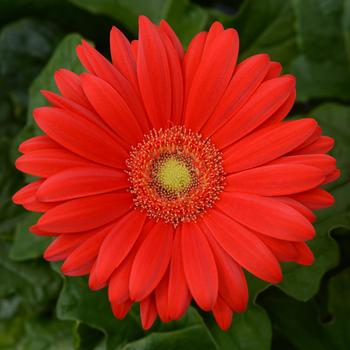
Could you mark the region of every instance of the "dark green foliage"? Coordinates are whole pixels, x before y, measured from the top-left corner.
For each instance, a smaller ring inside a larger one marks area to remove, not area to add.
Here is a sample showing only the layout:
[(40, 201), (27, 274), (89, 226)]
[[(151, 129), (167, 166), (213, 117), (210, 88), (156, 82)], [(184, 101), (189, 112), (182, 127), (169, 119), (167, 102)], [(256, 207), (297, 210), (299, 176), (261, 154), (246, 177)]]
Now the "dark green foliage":
[[(350, 350), (350, 249), (350, 182), (350, 0), (200, 0), (196, 1), (184, 0), (1, 0), (0, 5), (0, 298), (0, 350), (116, 350), (200, 349), (217, 350), (267, 350), (271, 349), (304, 350), (308, 349), (331, 350)], [(103, 53), (108, 55), (108, 35), (111, 24), (121, 27), (131, 39), (137, 35), (137, 17), (143, 13), (156, 22), (165, 17), (174, 28), (186, 47), (196, 33), (207, 28), (213, 20), (221, 20), (226, 27), (233, 26), (239, 31), (241, 45), (240, 60), (254, 53), (267, 52), (276, 60), (282, 62), (286, 71), (297, 75), (299, 101), (292, 114), (312, 116), (317, 119), (325, 134), (335, 138), (336, 146), (333, 151), (343, 176), (329, 188), (338, 201), (334, 207), (319, 212), (316, 225), (317, 235), (310, 245), (316, 256), (315, 265), (308, 267), (284, 264), (284, 281), (277, 287), (270, 286), (248, 275), (250, 298), (248, 312), (234, 316), (233, 326), (226, 332), (222, 332), (215, 323), (211, 315), (201, 312), (193, 305), (181, 320), (167, 324), (156, 323), (150, 331), (143, 331), (140, 323), (138, 306), (134, 307), (124, 321), (118, 321), (113, 317), (105, 291), (93, 292), (88, 290), (86, 278), (66, 278), (59, 273), (59, 265), (46, 263), (40, 258), (50, 239), (31, 235), (27, 229), (37, 220), (37, 215), (27, 213), (11, 203), (11, 195), (28, 181), (14, 169), (13, 163), (18, 154), (16, 146), (25, 139), (40, 132), (33, 123), (32, 109), (47, 103), (39, 93), (40, 89), (56, 90), (53, 78), (56, 69), (63, 67), (79, 73), (83, 70), (75, 54), (75, 47), (83, 37), (94, 43)]]

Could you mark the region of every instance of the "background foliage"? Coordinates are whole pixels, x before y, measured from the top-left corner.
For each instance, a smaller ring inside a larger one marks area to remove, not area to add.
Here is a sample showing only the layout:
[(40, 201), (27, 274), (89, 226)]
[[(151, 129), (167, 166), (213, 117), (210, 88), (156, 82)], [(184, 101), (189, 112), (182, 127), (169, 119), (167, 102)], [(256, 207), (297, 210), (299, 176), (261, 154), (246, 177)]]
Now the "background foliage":
[[(181, 349), (250, 350), (284, 349), (291, 350), (350, 350), (350, 215), (350, 0), (215, 0), (211, 1), (161, 0), (0, 0), (0, 7), (0, 296), (0, 349), (47, 350)], [(113, 317), (104, 292), (89, 292), (85, 278), (65, 278), (59, 272), (59, 266), (46, 263), (40, 257), (49, 240), (29, 234), (27, 229), (36, 218), (11, 204), (11, 195), (28, 180), (15, 171), (12, 163), (17, 156), (17, 146), (20, 141), (36, 133), (31, 114), (33, 108), (46, 103), (39, 93), (39, 89), (54, 89), (53, 72), (62, 66), (77, 72), (82, 69), (75, 55), (75, 47), (83, 37), (93, 42), (99, 50), (108, 56), (108, 36), (111, 25), (117, 25), (133, 39), (137, 33), (137, 16), (144, 13), (156, 22), (165, 17), (175, 29), (185, 46), (195, 33), (208, 27), (213, 20), (217, 19), (239, 31), (241, 42), (241, 59), (254, 53), (268, 52), (274, 60), (282, 61), (285, 72), (291, 72), (297, 76), (298, 101), (291, 114), (312, 116), (318, 120), (326, 134), (336, 138), (335, 154), (343, 175), (330, 189), (337, 199), (336, 206), (318, 213), (317, 236), (311, 243), (317, 261), (312, 267), (299, 267), (294, 264), (284, 264), (285, 279), (279, 287), (269, 286), (249, 276), (250, 294), (250, 307), (245, 314), (236, 314), (232, 328), (226, 333), (219, 330), (210, 315), (200, 312), (194, 305), (180, 321), (164, 324), (157, 323), (149, 332), (142, 331), (136, 307), (124, 321), (118, 321)]]

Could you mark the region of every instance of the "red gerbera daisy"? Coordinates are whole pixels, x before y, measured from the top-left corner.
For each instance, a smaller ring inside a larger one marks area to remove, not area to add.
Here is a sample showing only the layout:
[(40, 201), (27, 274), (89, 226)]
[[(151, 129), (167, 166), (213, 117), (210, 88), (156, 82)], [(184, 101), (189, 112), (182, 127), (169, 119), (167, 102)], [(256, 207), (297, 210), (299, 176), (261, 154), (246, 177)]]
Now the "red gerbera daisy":
[(34, 110), (35, 121), (45, 134), (25, 141), (19, 149), (23, 154), (16, 162), (17, 169), (40, 178), (18, 191), (13, 200), (30, 210), (44, 213), (31, 231), (36, 234), (56, 237), (45, 252), (45, 258), (52, 261), (64, 260), (61, 270), (68, 276), (89, 275), (89, 288), (96, 290), (107, 286), (112, 309), (117, 318), (123, 318), (134, 302), (140, 302), (142, 324), (145, 329), (150, 327), (158, 315), (165, 322), (179, 318), (184, 314), (192, 299), (205, 311), (211, 310), (221, 328), (228, 329), (234, 312), (243, 312), (247, 306), (248, 292), (243, 269), (269, 283), (277, 283), (283, 278), (279, 262), (292, 261), (307, 265), (313, 263), (313, 256), (305, 241), (312, 239), (315, 233), (311, 223), (316, 219), (312, 211), (333, 204), (333, 197), (320, 187), (339, 175), (334, 159), (326, 154), (333, 146), (333, 139), (321, 135), (321, 130), (314, 119), (283, 121), (295, 101), (295, 79), (290, 75), (280, 75), (281, 66), (264, 54), (252, 56), (237, 65), (238, 35), (234, 29), (225, 30), (220, 23), (214, 23), (208, 32), (201, 32), (194, 38), (185, 53), (173, 30), (163, 20), (158, 27), (145, 17), (140, 17), (139, 39), (130, 43), (117, 28), (112, 29), (110, 36), (112, 64), (86, 42), (77, 47), (77, 53), (87, 72), (79, 75), (63, 69), (56, 72), (55, 79), (61, 95), (42, 91), (52, 106)]

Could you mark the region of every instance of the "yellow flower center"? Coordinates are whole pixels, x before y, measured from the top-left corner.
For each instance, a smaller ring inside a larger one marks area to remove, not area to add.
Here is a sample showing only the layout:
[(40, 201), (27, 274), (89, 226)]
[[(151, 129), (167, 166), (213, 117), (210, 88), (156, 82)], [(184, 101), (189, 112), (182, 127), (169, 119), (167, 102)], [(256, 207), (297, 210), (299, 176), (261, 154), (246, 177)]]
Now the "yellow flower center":
[(178, 193), (183, 191), (190, 185), (191, 181), (191, 176), (188, 167), (184, 163), (179, 160), (175, 158), (169, 158), (171, 159), (166, 159), (159, 169), (158, 176), (161, 186), (167, 190), (172, 191)]

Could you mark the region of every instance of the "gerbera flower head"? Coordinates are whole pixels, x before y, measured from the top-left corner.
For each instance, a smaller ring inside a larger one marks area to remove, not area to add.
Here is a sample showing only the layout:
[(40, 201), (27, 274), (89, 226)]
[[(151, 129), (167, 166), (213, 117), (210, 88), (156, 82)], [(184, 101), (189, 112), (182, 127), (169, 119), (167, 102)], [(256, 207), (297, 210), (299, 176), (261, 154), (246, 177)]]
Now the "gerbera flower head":
[(117, 318), (123, 318), (134, 302), (139, 302), (143, 328), (150, 328), (157, 316), (165, 322), (181, 318), (192, 300), (203, 310), (212, 311), (220, 327), (227, 330), (234, 312), (243, 312), (247, 306), (248, 292), (244, 270), (269, 283), (278, 283), (283, 278), (279, 262), (294, 262), (309, 266), (314, 258), (305, 241), (312, 239), (315, 233), (312, 223), (315, 219), (312, 210), (330, 206), (334, 198), (321, 187), (339, 176), (334, 159), (326, 154), (333, 146), (333, 139), (321, 135), (321, 130), (314, 119), (284, 121), (295, 100), (295, 78), (290, 75), (281, 75), (281, 66), (264, 54), (254, 55), (237, 64), (238, 36), (234, 29), (225, 29), (216, 21), (209, 30), (194, 37), (186, 51), (169, 25), (163, 20), (158, 27), (145, 17), (140, 17), (139, 39), (131, 42), (116, 28), (112, 29), (110, 39), (112, 63), (85, 42), (77, 47), (77, 53), (87, 72), (79, 75), (63, 69), (56, 72), (55, 78), (60, 94), (42, 91), (52, 106), (34, 109), (34, 118), (43, 133), (22, 143), (18, 149), (24, 154), (15, 162), (18, 169), (39, 178), (15, 193), (13, 201), (32, 211), (44, 213), (32, 228), (31, 233), (55, 238), (43, 256), (50, 261), (64, 260), (61, 270), (68, 276), (89, 275), (89, 287), (94, 290), (107, 287), (113, 312)]

